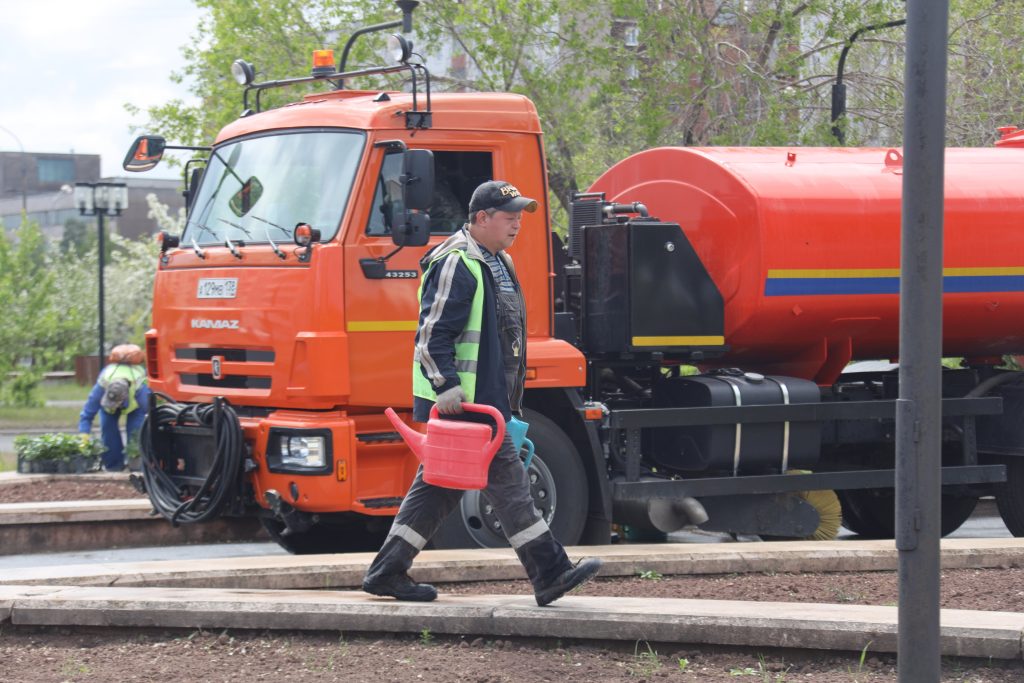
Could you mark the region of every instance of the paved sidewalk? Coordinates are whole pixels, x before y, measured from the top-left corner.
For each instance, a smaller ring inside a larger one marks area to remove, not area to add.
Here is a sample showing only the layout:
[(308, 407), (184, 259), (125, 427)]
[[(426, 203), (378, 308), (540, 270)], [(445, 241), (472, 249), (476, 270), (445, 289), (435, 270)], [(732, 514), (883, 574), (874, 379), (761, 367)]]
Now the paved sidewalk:
[[(859, 651), (869, 644), (873, 652), (894, 652), (897, 644), (897, 608), (881, 606), (567, 596), (550, 607), (538, 608), (530, 596), (456, 596), (443, 593), (435, 603), (405, 603), (335, 588), (358, 586), (372, 553), (335, 555), (281, 556), (23, 568), (0, 571), (0, 623), (29, 626), (82, 626), (297, 629), (416, 633), (426, 629), (436, 633), (664, 642)], [(607, 562), (601, 576), (625, 576), (652, 569), (664, 573), (722, 573), (758, 571), (839, 571), (895, 569), (898, 558), (892, 540), (743, 544), (676, 544), (569, 547), (570, 557), (600, 556)], [(1024, 613), (942, 610), (941, 645), (943, 655), (1021, 659)], [(522, 568), (511, 549), (425, 551), (417, 560), (416, 578), (433, 582), (522, 578)], [(1024, 566), (1024, 539), (948, 539), (941, 542), (943, 567)]]
[[(0, 624), (8, 620), (16, 626), (97, 626), (226, 629), (315, 630), (416, 633), (428, 629), (431, 633), (662, 642), (858, 651), (869, 645), (873, 652), (895, 652), (897, 644), (897, 608), (847, 605), (568, 596), (545, 608), (537, 607), (532, 597), (491, 595), (471, 596), (442, 596), (434, 603), (404, 603), (348, 591), (301, 591), (220, 589), (32, 587), (0, 586)], [(940, 645), (942, 655), (1002, 659), (1020, 659), (1024, 614), (943, 609)]]
[[(46, 584), (50, 585), (284, 589), (357, 587), (374, 553), (349, 553), (321, 555), (276, 555), (185, 560), (67, 565), (0, 569), (0, 584)], [(571, 560), (587, 556), (603, 557), (602, 576), (634, 576), (646, 570), (667, 574), (717, 574), (759, 572), (791, 572), (896, 571), (899, 556), (892, 540), (850, 541), (801, 541), (746, 544), (639, 544), (567, 547)], [(415, 575), (418, 580), (435, 583), (519, 579), (524, 577), (521, 565), (511, 548), (495, 549), (426, 550), (416, 560)], [(946, 569), (1024, 566), (1024, 538), (941, 540), (941, 564)]]

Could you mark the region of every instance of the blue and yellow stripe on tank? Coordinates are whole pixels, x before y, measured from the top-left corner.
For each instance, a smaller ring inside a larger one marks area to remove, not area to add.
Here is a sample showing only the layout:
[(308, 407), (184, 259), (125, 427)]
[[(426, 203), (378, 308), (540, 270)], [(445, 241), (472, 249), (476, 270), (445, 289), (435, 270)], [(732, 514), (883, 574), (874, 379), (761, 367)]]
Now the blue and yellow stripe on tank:
[[(899, 268), (884, 269), (769, 269), (765, 284), (765, 296), (842, 295), (899, 294)], [(943, 268), (943, 293), (1007, 292), (1024, 291), (1024, 267), (984, 267), (980, 268)]]

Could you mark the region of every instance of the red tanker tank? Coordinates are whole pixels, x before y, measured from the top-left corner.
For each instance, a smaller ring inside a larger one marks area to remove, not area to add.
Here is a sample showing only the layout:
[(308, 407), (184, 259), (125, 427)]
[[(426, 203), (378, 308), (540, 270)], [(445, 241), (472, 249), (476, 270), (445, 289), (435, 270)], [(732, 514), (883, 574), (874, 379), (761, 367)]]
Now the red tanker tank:
[[(849, 360), (893, 358), (898, 354), (898, 308), (902, 158), (899, 150), (878, 148), (657, 148), (633, 155), (606, 171), (590, 189), (616, 202), (643, 202), (655, 217), (679, 223), (719, 288), (725, 302), (725, 342), (731, 350), (719, 363), (769, 373), (803, 377), (831, 385)], [(945, 227), (943, 355), (985, 358), (1024, 351), (1024, 194), (1024, 157), (1019, 149), (947, 149), (945, 173)]]

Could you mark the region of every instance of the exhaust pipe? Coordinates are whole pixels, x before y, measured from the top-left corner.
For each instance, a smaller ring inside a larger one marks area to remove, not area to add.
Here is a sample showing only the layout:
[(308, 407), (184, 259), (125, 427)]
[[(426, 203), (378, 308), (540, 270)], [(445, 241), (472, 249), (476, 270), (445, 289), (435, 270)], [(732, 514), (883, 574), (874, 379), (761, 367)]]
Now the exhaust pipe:
[(613, 501), (613, 517), (616, 521), (640, 528), (651, 528), (664, 533), (671, 533), (689, 525), (698, 526), (708, 521), (709, 517), (704, 507), (695, 497), (686, 497), (678, 499), (658, 498), (642, 501)]

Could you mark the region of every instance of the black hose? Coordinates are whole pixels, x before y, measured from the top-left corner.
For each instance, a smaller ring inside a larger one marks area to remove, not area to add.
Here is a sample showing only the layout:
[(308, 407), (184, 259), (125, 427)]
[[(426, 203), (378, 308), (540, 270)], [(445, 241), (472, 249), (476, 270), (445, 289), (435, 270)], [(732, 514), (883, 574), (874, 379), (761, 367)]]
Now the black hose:
[[(207, 521), (219, 515), (225, 504), (236, 497), (242, 473), (244, 448), (240, 423), (236, 414), (226, 401), (220, 402), (220, 420), (215, 419), (218, 408), (212, 404), (179, 405), (161, 394), (165, 402), (155, 406), (145, 420), (140, 433), (140, 447), (142, 459), (142, 471), (147, 493), (156, 511), (174, 525)], [(193, 494), (188, 486), (179, 486), (167, 471), (165, 465), (172, 465), (171, 470), (176, 469), (176, 463), (165, 463), (150, 447), (153, 424), (158, 428), (169, 423), (204, 427), (214, 429), (215, 457), (208, 476)]]
[(980, 383), (967, 393), (964, 397), (977, 397), (984, 396), (995, 387), (1005, 383), (1021, 379), (1024, 375), (1024, 372), (1015, 371), (997, 374), (987, 379)]

